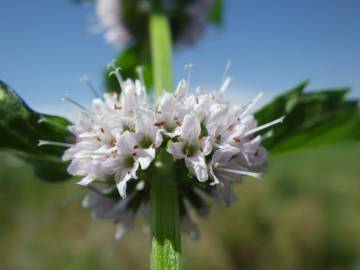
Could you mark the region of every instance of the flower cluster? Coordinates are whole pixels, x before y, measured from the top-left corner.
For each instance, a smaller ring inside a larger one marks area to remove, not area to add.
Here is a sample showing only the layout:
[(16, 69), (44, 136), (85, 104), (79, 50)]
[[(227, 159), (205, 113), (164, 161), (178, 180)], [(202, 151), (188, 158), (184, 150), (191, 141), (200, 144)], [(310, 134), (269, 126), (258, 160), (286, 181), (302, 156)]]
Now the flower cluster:
[(261, 145), (261, 137), (256, 133), (282, 121), (283, 117), (258, 127), (257, 122), (249, 112), (262, 94), (244, 106), (235, 106), (223, 100), (223, 94), (230, 82), (230, 78), (225, 78), (219, 90), (209, 93), (202, 92), (198, 89), (194, 94), (189, 93), (189, 83), (182, 79), (174, 92), (166, 92), (153, 103), (147, 95), (144, 84), (138, 80), (123, 80), (118, 69), (114, 67), (113, 73), (118, 79), (122, 90), (121, 94), (115, 93), (105, 93), (103, 97), (94, 99), (92, 111), (82, 108), (82, 118), (78, 123), (69, 127), (77, 140), (64, 152), (63, 159), (71, 162), (68, 168), (69, 175), (82, 176), (79, 185), (88, 186), (92, 189), (83, 202), (85, 207), (91, 207), (95, 217), (111, 218), (119, 222), (118, 236), (122, 235), (124, 231), (132, 226), (136, 213), (147, 213), (147, 208), (152, 175), (158, 170), (162, 170), (167, 161), (171, 160), (173, 173), (179, 184), (183, 230), (196, 238), (197, 230), (190, 218), (190, 209), (194, 208), (201, 217), (207, 214), (208, 208), (205, 197), (224, 200), (228, 205), (233, 201), (232, 185), (244, 176), (260, 177), (266, 166), (267, 152)]
[(113, 45), (120, 46), (124, 44), (129, 40), (129, 36), (127, 31), (122, 22), (122, 8), (120, 0), (96, 0), (96, 15), (100, 25), (104, 28), (105, 31), (104, 36), (106, 41)]
[(198, 39), (203, 33), (205, 29), (208, 22), (209, 16), (210, 11), (214, 4), (215, 0), (196, 0), (190, 4), (186, 10), (189, 20), (188, 24), (184, 28), (184, 32), (179, 35), (178, 42), (179, 44), (188, 45), (194, 45)]

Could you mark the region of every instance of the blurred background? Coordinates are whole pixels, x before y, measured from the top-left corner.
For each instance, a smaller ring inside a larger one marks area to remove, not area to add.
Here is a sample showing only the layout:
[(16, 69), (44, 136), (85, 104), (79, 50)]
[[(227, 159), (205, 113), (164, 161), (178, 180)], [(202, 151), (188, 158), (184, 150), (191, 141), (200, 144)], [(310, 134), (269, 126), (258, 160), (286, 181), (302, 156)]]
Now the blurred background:
[[(202, 237), (198, 243), (184, 237), (184, 269), (360, 269), (360, 194), (359, 177), (360, 143), (339, 143), (270, 157), (270, 170), (261, 182), (249, 178), (236, 189), (240, 199), (234, 207), (228, 209), (220, 205), (213, 207), (209, 218), (199, 221)], [(261, 90), (266, 94), (258, 108), (283, 91), (306, 79), (311, 79), (310, 88), (315, 90), (347, 86), (353, 88), (350, 97), (360, 98), (360, 16), (360, 2), (356, 0), (252, 1), (226, 0), (221, 26), (208, 26), (195, 45), (177, 47), (174, 57), (175, 81), (185, 76), (184, 65), (193, 62), (192, 85), (213, 89), (219, 85), (226, 61), (232, 60), (230, 72), (234, 80), (227, 94), (234, 103), (244, 104)], [(0, 269), (147, 269), (149, 235), (141, 224), (120, 241), (113, 239), (115, 228), (111, 222), (91, 219), (90, 211), (81, 208), (80, 204), (83, 193), (73, 182), (47, 184), (38, 180), (30, 167), (9, 154), (0, 151)], [(87, 74), (98, 89), (104, 89), (103, 76), (104, 66), (123, 49), (107, 43), (101, 34), (96, 34), (94, 5), (62, 0), (50, 1), (42, 0), (26, 1), (0, 1), (1, 20), (0, 27), (0, 78), (8, 83), (37, 111), (62, 115), (71, 119), (76, 118), (76, 109), (59, 101), (66, 91), (81, 104), (89, 104), (93, 96), (79, 80), (80, 75)]]

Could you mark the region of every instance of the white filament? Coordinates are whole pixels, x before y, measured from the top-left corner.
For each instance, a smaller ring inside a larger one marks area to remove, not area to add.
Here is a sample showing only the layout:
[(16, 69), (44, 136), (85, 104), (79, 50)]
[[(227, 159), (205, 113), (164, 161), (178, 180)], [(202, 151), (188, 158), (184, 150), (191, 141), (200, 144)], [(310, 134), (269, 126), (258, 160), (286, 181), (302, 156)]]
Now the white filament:
[(277, 119), (260, 126), (245, 133), (245, 137), (246, 136), (250, 135), (267, 128), (279, 123), (282, 123), (285, 117), (286, 116), (283, 116)]
[(52, 121), (43, 116), (41, 116), (38, 121), (38, 123), (46, 123), (57, 127), (63, 129), (67, 129), (66, 127), (58, 123)]
[(186, 64), (184, 67), (184, 68), (187, 72), (187, 92), (191, 91), (190, 90), (190, 89), (191, 73), (193, 65), (192, 63), (188, 63), (190, 64)]
[(263, 92), (259, 92), (255, 98), (248, 104), (245, 107), (244, 111), (241, 113), (240, 118), (244, 117), (256, 104), (260, 99), (263, 95)]
[(143, 66), (138, 66), (137, 68), (136, 66), (136, 71), (139, 79), (140, 81), (144, 87), (145, 88), (144, 72), (144, 70)]
[(96, 98), (100, 98), (100, 96), (95, 88), (91, 82), (89, 81), (88, 76), (84, 75), (80, 77), (80, 81), (86, 83), (86, 84), (89, 88), (93, 94)]
[(226, 172), (242, 175), (244, 175), (254, 177), (260, 179), (261, 179), (261, 173), (251, 172), (246, 171), (238, 170), (223, 168), (218, 168), (215, 170)]
[(38, 146), (49, 145), (55, 146), (68, 147), (72, 147), (73, 145), (71, 144), (59, 142), (48, 141), (44, 140), (39, 140), (38, 145)]
[(227, 60), (225, 66), (223, 74), (221, 81), (223, 83), (228, 76), (228, 72), (231, 66), (231, 60)]

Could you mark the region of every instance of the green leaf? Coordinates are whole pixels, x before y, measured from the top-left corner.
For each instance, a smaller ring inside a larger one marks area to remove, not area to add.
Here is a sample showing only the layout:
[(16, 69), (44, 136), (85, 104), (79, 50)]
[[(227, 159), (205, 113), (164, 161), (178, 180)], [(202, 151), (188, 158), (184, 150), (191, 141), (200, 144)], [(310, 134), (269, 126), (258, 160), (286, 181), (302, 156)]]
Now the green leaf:
[(60, 160), (64, 149), (57, 147), (48, 146), (38, 147), (37, 145), (39, 140), (45, 140), (61, 142), (68, 142), (72, 140), (72, 136), (66, 127), (71, 124), (68, 120), (60, 117), (43, 114), (33, 111), (8, 85), (0, 81), (0, 132), (1, 136), (0, 145), (0, 149), (7, 150), (26, 161), (30, 163), (34, 166), (36, 174), (42, 179), (48, 181), (58, 181), (66, 179), (70, 177), (66, 174), (66, 164)]
[(315, 91), (304, 93), (304, 89), (308, 84), (307, 80), (283, 94), (277, 97), (270, 103), (254, 114), (260, 125), (284, 115), (286, 116), (284, 123), (274, 128), (272, 137), (264, 141), (265, 147), (274, 153), (315, 146), (319, 145), (358, 140), (360, 139), (360, 113), (359, 102), (356, 100), (347, 100), (345, 95), (349, 92), (349, 88), (344, 88)]
[(223, 1), (221, 0), (215, 0), (209, 14), (209, 21), (215, 24), (215, 25), (219, 25), (222, 23), (223, 13)]

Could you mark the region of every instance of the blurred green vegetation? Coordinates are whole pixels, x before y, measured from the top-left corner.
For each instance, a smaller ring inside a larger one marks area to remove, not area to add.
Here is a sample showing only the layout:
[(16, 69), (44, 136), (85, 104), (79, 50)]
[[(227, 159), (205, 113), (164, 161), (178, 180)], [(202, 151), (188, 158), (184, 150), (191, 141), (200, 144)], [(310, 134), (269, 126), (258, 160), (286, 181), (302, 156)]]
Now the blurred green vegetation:
[[(348, 144), (313, 149), (276, 156), (270, 160), (270, 169), (263, 182), (248, 178), (238, 188), (239, 201), (231, 209), (220, 206), (213, 207), (210, 217), (199, 221), (202, 234), (201, 242), (193, 242), (184, 236), (184, 269), (344, 269), (360, 269), (360, 198), (359, 175), (360, 144)], [(30, 167), (13, 161), (9, 156), (2, 154), (0, 170), (0, 269), (63, 269), (148, 269), (148, 259), (149, 238), (148, 233), (140, 223), (136, 231), (129, 232), (121, 242), (113, 239), (115, 228), (109, 220), (92, 220), (89, 211), (81, 208), (80, 203), (83, 192), (73, 181), (51, 184), (36, 180)]]

